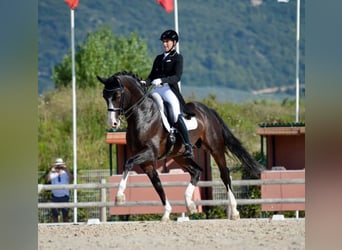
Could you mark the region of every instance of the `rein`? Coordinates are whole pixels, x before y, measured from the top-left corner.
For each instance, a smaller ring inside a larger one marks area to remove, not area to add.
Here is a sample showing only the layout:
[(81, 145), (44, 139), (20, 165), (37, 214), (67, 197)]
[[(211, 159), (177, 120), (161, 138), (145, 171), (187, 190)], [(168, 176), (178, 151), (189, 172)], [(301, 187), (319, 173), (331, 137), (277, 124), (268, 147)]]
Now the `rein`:
[(123, 113), (126, 117), (127, 120), (131, 115), (132, 113), (128, 115), (127, 114), (132, 111), (135, 107), (139, 106), (147, 96), (150, 93), (147, 93), (145, 94), (135, 103), (130, 107), (127, 109), (123, 111)]

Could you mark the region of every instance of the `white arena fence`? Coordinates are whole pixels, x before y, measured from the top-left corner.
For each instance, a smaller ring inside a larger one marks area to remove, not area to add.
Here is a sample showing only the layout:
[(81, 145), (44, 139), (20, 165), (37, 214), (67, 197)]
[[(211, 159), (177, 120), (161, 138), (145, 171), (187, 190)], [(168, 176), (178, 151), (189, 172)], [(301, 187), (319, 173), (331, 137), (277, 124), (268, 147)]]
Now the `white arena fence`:
[[(102, 174), (96, 174), (96, 177), (86, 179), (94, 181), (91, 183), (69, 184), (65, 185), (38, 184), (39, 197), (38, 206), (39, 223), (49, 222), (50, 218), (50, 209), (56, 207), (61, 208), (78, 208), (83, 211), (78, 212), (83, 218), (79, 219), (85, 221), (89, 218), (101, 218), (101, 221), (106, 221), (109, 214), (109, 207), (116, 205), (112, 202), (108, 202), (109, 192), (109, 188), (118, 188), (118, 183), (105, 183), (109, 175), (109, 171), (102, 171)], [(270, 199), (246, 199), (249, 187), (254, 186), (278, 184), (284, 184), (288, 185), (295, 184), (305, 184), (305, 179), (288, 179), (266, 180), (255, 179), (257, 180), (232, 180), (233, 190), (237, 200), (238, 205), (267, 204), (305, 203), (305, 198)], [(198, 181), (198, 187), (212, 187), (213, 196), (213, 200), (201, 200), (195, 201), (195, 205), (210, 206), (229, 205), (225, 188), (221, 180), (214, 180), (212, 181)], [(52, 190), (55, 189), (67, 189), (71, 190), (70, 202), (66, 203), (53, 203), (47, 200), (43, 200), (40, 194), (45, 190)], [(131, 202), (127, 202), (121, 206), (160, 206), (163, 204), (159, 201)], [(178, 186), (187, 186), (189, 182), (163, 182), (163, 187)], [(144, 187), (152, 187), (152, 183), (131, 183), (126, 186), (135, 188)], [(77, 203), (74, 202), (72, 189), (82, 193), (82, 195), (78, 194), (78, 199)], [(178, 201), (170, 201), (170, 205), (185, 205), (185, 200)], [(72, 218), (73, 213), (72, 209), (69, 209), (70, 218)], [(81, 174), (78, 179), (82, 179)]]

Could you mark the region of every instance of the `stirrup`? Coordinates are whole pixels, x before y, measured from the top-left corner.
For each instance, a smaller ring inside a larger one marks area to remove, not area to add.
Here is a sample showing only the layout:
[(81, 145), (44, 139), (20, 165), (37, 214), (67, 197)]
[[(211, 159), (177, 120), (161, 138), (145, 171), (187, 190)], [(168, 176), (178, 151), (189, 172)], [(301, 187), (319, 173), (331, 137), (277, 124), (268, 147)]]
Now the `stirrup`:
[(175, 130), (176, 132), (175, 128), (171, 127), (170, 130), (169, 137), (168, 137), (170, 142), (172, 145), (175, 144), (176, 141)]
[(183, 155), (185, 157), (193, 158), (194, 156), (192, 146), (189, 144), (184, 144), (185, 148), (185, 152), (184, 150)]

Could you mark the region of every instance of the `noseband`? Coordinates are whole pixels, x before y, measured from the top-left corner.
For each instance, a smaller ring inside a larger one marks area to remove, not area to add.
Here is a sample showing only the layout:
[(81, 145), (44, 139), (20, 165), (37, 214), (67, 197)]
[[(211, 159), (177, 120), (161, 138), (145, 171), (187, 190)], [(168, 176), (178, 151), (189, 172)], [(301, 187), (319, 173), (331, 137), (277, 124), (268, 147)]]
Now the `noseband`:
[(108, 108), (107, 111), (114, 112), (119, 111), (121, 116), (122, 115), (124, 114), (123, 104), (124, 102), (124, 92), (122, 87), (120, 87), (111, 89), (104, 88), (104, 91), (110, 95), (112, 97), (115, 92), (120, 91), (121, 94), (119, 108), (114, 108), (116, 107), (110, 108)]
[[(121, 95), (120, 100), (119, 108), (115, 108), (115, 107), (106, 109), (109, 112), (114, 112), (119, 111), (121, 116), (122, 115), (124, 114), (123, 104), (124, 102), (124, 92), (121, 81), (119, 78), (115, 78), (118, 80), (119, 86), (119, 87), (114, 88), (110, 89), (106, 88), (106, 85), (104, 89), (104, 94), (105, 92), (107, 97), (108, 95), (111, 99), (113, 97), (114, 93), (119, 91)], [(105, 98), (108, 99), (110, 98)], [(113, 105), (114, 107), (114, 104)]]

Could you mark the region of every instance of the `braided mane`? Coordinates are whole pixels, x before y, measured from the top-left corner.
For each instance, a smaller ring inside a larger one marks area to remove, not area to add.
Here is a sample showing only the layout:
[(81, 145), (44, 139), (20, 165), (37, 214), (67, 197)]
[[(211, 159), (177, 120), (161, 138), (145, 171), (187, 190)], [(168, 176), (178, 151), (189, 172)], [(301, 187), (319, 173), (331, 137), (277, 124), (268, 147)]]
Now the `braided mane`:
[(147, 88), (146, 85), (142, 84), (141, 82), (142, 78), (136, 74), (132, 72), (128, 71), (120, 71), (122, 72), (118, 72), (113, 75), (113, 77), (120, 76), (129, 76), (136, 80), (136, 82), (143, 91), (145, 93), (147, 92)]
[(133, 77), (135, 79), (140, 82), (142, 79), (140, 76), (132, 72), (128, 71), (120, 71), (122, 72), (118, 72), (113, 75), (113, 76), (117, 76), (126, 75)]

